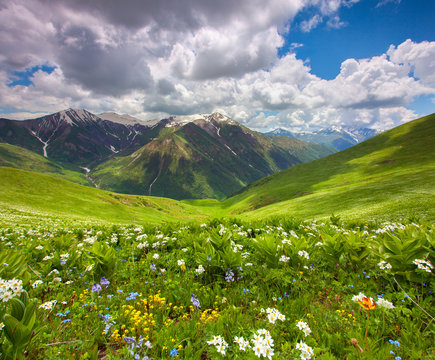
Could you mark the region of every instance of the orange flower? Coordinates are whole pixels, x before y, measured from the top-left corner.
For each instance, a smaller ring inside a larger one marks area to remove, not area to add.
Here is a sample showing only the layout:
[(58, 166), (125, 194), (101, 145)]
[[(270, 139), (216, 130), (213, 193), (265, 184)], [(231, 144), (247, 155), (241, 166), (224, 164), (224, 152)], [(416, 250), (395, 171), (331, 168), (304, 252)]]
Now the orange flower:
[(373, 300), (372, 298), (364, 297), (363, 297), (361, 302), (360, 300), (358, 301), (359, 303), (364, 309), (369, 310), (373, 310), (376, 308), (376, 304)]

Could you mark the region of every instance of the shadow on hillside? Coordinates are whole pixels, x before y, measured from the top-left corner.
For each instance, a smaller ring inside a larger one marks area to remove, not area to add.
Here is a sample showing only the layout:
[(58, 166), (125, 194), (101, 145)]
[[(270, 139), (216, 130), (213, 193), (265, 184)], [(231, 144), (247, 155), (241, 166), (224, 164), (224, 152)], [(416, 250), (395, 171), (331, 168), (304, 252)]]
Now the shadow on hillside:
[[(435, 114), (431, 115), (386, 132), (348, 149), (343, 151), (315, 161), (295, 166), (285, 171), (260, 180), (243, 189), (220, 204), (224, 208), (228, 208), (240, 201), (247, 200), (245, 204), (235, 212), (240, 213), (260, 208), (278, 202), (299, 198), (313, 193), (320, 189), (320, 184), (325, 183), (326, 188), (343, 187), (359, 183), (363, 186), (363, 181), (371, 180), (371, 176), (412, 164), (423, 164), (433, 161), (434, 146), (432, 140), (435, 133)], [(358, 164), (355, 160), (390, 147), (397, 147), (392, 154), (386, 155), (386, 157), (369, 162)], [(353, 174), (354, 172), (366, 175), (370, 178), (362, 180), (360, 176)]]

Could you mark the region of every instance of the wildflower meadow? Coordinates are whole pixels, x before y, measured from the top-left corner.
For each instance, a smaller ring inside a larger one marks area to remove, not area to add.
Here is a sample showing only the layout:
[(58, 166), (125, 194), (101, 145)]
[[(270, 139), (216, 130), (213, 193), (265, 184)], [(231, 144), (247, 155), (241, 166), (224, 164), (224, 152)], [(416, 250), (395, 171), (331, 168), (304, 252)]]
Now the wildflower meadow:
[(434, 324), (434, 226), (420, 219), (383, 223), (344, 223), (336, 216), (325, 222), (303, 221), (284, 217), (249, 223), (238, 219), (209, 220), (203, 223), (122, 226), (48, 221), (43, 222), (9, 221), (0, 226), (0, 359), (330, 359), (431, 359), (435, 357)]

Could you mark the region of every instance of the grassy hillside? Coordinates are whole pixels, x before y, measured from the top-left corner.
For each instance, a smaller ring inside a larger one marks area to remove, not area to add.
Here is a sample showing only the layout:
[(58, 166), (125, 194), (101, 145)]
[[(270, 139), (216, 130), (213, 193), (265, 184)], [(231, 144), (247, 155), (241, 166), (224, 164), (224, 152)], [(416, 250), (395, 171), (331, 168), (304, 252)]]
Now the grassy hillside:
[[(420, 215), (435, 219), (435, 147), (433, 140), (435, 133), (435, 114), (405, 124), (379, 135), (351, 148), (319, 160), (295, 166), (287, 170), (256, 182), (238, 194), (222, 202), (210, 199), (177, 201), (163, 198), (116, 194), (72, 183), (46, 175), (3, 167), (0, 167), (0, 207), (5, 210), (26, 211), (38, 214), (90, 220), (100, 220), (117, 223), (178, 221), (211, 217), (239, 216), (249, 219), (259, 219), (276, 215), (294, 216), (305, 219), (328, 217), (334, 214), (348, 219), (391, 218)], [(41, 161), (39, 168), (52, 165), (43, 158), (36, 158)], [(29, 169), (38, 163), (28, 160)], [(11, 155), (14, 161), (19, 161)]]
[(379, 135), (349, 149), (309, 163), (295, 166), (289, 169), (261, 180), (249, 186), (242, 192), (219, 205), (231, 214), (243, 214), (249, 217), (261, 217), (280, 214), (286, 214), (306, 218), (328, 216), (333, 213), (345, 216), (376, 216), (382, 213), (399, 216), (407, 216), (416, 211), (424, 213), (431, 218), (435, 218), (435, 144), (433, 140), (435, 136), (435, 113), (403, 125)]
[(294, 139), (287, 138), (279, 139), (260, 134), (238, 125), (222, 123), (205, 123), (191, 123), (179, 128), (163, 128), (158, 137), (128, 156), (116, 156), (98, 166), (91, 174), (101, 188), (123, 193), (164, 196), (175, 199), (189, 199), (210, 198), (223, 199), (254, 181), (299, 163), (330, 154), (333, 151), (321, 145), (307, 143)]
[(27, 149), (17, 146), (4, 143), (0, 143), (0, 166), (9, 167), (25, 170), (48, 174), (54, 176), (69, 180), (84, 185), (91, 185), (84, 173), (64, 168), (61, 165)]
[(121, 223), (147, 222), (155, 223), (186, 220), (203, 217), (199, 209), (170, 199), (117, 194), (84, 186), (50, 176), (6, 167), (0, 167), (0, 211), (18, 211), (36, 214), (42, 217), (49, 216), (58, 216), (72, 219)]

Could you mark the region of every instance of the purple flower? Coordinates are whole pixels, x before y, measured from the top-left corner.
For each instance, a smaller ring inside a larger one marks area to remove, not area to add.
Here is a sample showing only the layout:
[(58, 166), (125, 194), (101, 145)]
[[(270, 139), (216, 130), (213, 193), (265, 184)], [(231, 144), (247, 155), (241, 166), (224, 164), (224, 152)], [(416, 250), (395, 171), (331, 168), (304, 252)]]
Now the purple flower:
[(101, 285), (106, 287), (107, 288), (110, 283), (110, 282), (107, 278), (103, 277), (102, 277), (100, 281), (100, 283)]
[(200, 302), (199, 301), (195, 294), (191, 293), (191, 299), (192, 305), (193, 305), (197, 308), (201, 308)]
[(156, 270), (156, 266), (153, 262), (150, 266), (151, 270), (154, 272)]
[(99, 293), (102, 289), (101, 285), (97, 283), (94, 283), (92, 287), (92, 292), (94, 292)]

